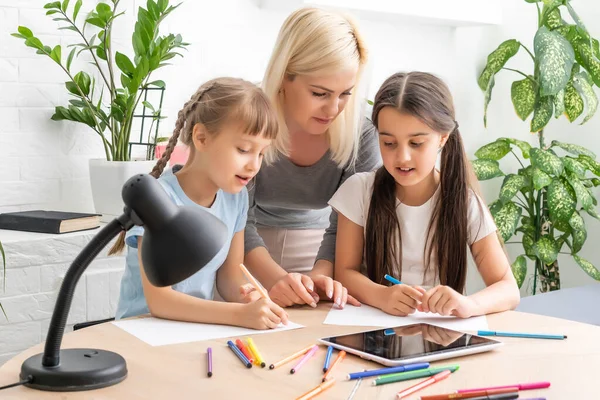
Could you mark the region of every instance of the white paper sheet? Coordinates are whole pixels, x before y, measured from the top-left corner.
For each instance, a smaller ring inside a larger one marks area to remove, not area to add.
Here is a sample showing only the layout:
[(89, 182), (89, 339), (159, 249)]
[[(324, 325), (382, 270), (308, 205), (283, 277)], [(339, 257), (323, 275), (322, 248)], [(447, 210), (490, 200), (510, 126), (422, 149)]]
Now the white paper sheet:
[(485, 316), (481, 316), (464, 319), (460, 318), (440, 316), (439, 314), (425, 313), (417, 311), (413, 314), (406, 317), (399, 317), (388, 314), (376, 308), (362, 304), (359, 308), (347, 304), (342, 310), (333, 306), (323, 323), (331, 325), (366, 326), (391, 327), (403, 326), (418, 323), (426, 323), (459, 331), (465, 331), (488, 330), (487, 320)]
[(151, 318), (140, 318), (129, 320), (116, 321), (112, 322), (115, 325), (141, 340), (153, 346), (157, 346), (190, 342), (238, 336), (247, 336), (303, 328), (304, 326), (289, 321), (287, 326), (281, 325), (277, 328), (269, 330), (258, 330), (224, 325), (193, 323), (167, 320), (150, 317)]

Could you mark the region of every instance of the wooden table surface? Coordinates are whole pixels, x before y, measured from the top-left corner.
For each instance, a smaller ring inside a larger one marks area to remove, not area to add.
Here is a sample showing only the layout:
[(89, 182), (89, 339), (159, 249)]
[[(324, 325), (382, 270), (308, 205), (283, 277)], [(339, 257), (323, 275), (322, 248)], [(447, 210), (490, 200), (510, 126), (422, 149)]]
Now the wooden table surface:
[[(64, 335), (63, 348), (86, 347), (107, 349), (121, 354), (127, 361), (128, 377), (118, 385), (93, 391), (58, 393), (34, 390), (22, 386), (0, 391), (0, 399), (173, 399), (294, 399), (321, 383), (323, 361), (326, 348), (322, 345), (315, 356), (296, 374), (290, 375), (291, 363), (274, 370), (256, 367), (247, 370), (226, 345), (227, 339), (153, 347), (109, 323), (83, 329)], [(446, 393), (460, 388), (483, 387), (550, 380), (552, 386), (546, 389), (521, 392), (521, 398), (542, 397), (553, 400), (598, 399), (597, 381), (600, 377), (600, 327), (554, 318), (517, 312), (507, 312), (487, 316), (490, 329), (510, 331), (556, 333), (569, 335), (567, 340), (542, 340), (511, 338), (496, 338), (506, 344), (495, 351), (435, 362), (432, 366), (457, 363), (461, 368), (447, 379), (425, 389), (410, 398), (425, 394)], [(326, 303), (313, 310), (306, 307), (289, 309), (290, 320), (306, 326), (302, 329), (252, 336), (267, 363), (275, 362), (315, 342), (318, 338), (367, 330), (367, 327), (332, 326), (322, 324), (331, 305)], [(349, 355), (333, 372), (336, 383), (332, 388), (320, 395), (317, 399), (347, 399), (356, 382), (344, 380), (348, 373), (369, 369), (381, 368), (378, 364)], [(354, 399), (394, 399), (397, 392), (418, 382), (414, 380), (375, 387), (371, 385), (371, 378), (366, 378), (362, 383)], [(44, 350), (40, 344), (16, 356), (0, 368), (0, 386), (18, 381), (21, 364), (26, 358)], [(213, 350), (213, 378), (206, 377), (206, 349), (209, 345)]]

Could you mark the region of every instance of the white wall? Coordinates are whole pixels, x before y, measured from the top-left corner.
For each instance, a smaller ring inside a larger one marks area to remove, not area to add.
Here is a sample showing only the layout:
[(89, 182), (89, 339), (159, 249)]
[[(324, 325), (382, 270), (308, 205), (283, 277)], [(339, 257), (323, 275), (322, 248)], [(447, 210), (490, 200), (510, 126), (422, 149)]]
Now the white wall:
[[(41, 207), (77, 211), (93, 211), (88, 175), (87, 159), (103, 157), (102, 145), (93, 132), (77, 124), (49, 121), (54, 106), (65, 104), (68, 98), (63, 85), (64, 78), (57, 66), (37, 55), (19, 40), (8, 35), (19, 25), (27, 25), (48, 44), (72, 44), (73, 37), (55, 29), (54, 22), (44, 15), (43, 0), (0, 1), (0, 182), (0, 212)], [(384, 78), (396, 71), (418, 69), (436, 73), (447, 80), (454, 92), (459, 120), (469, 155), (480, 146), (501, 136), (514, 136), (524, 140), (535, 140), (528, 132), (528, 123), (521, 122), (514, 114), (509, 96), (511, 72), (499, 75), (490, 108), (489, 128), (484, 131), (482, 123), (482, 94), (476, 84), (477, 73), (481, 70), (487, 55), (503, 40), (514, 37), (530, 45), (535, 29), (535, 7), (520, 0), (503, 0), (504, 23), (501, 27), (483, 28), (461, 28), (362, 21), (362, 26), (371, 49), (372, 68), (370, 98)], [(161, 135), (169, 135), (177, 111), (202, 82), (218, 75), (233, 75), (256, 81), (260, 81), (279, 28), (287, 13), (277, 9), (260, 9), (256, 0), (192, 1), (188, 0), (164, 23), (165, 32), (181, 33), (190, 46), (183, 59), (175, 58), (173, 64), (155, 75), (168, 83), (163, 108), (168, 117), (161, 125)], [(585, 126), (569, 125), (563, 119), (551, 122), (547, 137), (578, 143), (600, 152), (599, 140), (595, 134), (600, 123), (598, 116)], [(115, 32), (118, 47), (128, 54), (132, 54), (129, 37), (134, 16), (132, 5), (145, 4), (137, 0), (123, 0), (120, 4), (128, 9)], [(564, 287), (578, 285), (591, 281), (569, 258), (561, 259)], [(600, 7), (593, 2), (573, 1), (593, 33), (599, 34)], [(588, 221), (590, 226), (588, 245), (580, 254), (600, 266), (600, 259), (592, 253), (591, 244), (598, 240), (600, 233), (594, 221)], [(499, 182), (483, 184), (488, 200), (495, 196)], [(521, 55), (512, 62), (517, 67), (529, 68), (527, 57)], [(469, 280), (471, 288), (479, 287), (481, 283), (475, 278)], [(509, 248), (513, 256), (521, 253)]]

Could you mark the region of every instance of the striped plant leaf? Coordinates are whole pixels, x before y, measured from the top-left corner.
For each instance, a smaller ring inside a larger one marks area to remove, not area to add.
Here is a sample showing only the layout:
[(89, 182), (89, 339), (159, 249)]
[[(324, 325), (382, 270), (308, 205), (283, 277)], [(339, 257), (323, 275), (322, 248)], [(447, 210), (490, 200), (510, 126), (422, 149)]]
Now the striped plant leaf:
[(499, 232), (501, 236), (504, 241), (508, 241), (515, 231), (518, 225), (520, 217), (523, 209), (514, 203), (509, 201), (497, 212), (494, 218), (496, 224)]
[(536, 242), (534, 247), (536, 252), (537, 257), (545, 264), (550, 264), (556, 261), (559, 249), (557, 244), (553, 237), (547, 235), (543, 236)]
[(526, 276), (527, 272), (527, 261), (523, 255), (519, 255), (515, 260), (511, 266), (512, 271), (515, 278), (517, 282), (519, 288), (521, 288)]
[(507, 154), (510, 152), (511, 148), (510, 144), (504, 139), (500, 138), (494, 142), (484, 145), (475, 152), (475, 157), (482, 159), (499, 160), (503, 158)]
[(524, 234), (522, 240), (523, 247), (525, 251), (526, 256), (532, 260), (533, 261), (535, 261), (537, 257), (534, 246), (534, 241), (533, 236), (532, 236), (528, 234)]
[(499, 194), (499, 198), (502, 203), (505, 203), (511, 200), (518, 193), (520, 189), (526, 185), (526, 179), (524, 176), (512, 174), (508, 174), (505, 178), (500, 190)]
[(589, 276), (598, 281), (600, 281), (600, 271), (592, 264), (588, 261), (587, 260), (582, 258), (577, 255), (573, 255), (573, 257), (577, 263)]
[(537, 148), (532, 148), (530, 152), (531, 157), (533, 166), (538, 168), (548, 174), (558, 176), (563, 172), (564, 167), (561, 159), (549, 151)]
[(559, 179), (554, 179), (547, 189), (547, 199), (550, 219), (556, 229), (565, 232), (569, 229), (568, 223), (576, 207), (576, 194), (574, 190), (564, 177), (557, 178)]
[(530, 79), (526, 78), (526, 79), (516, 81), (511, 84), (511, 98), (516, 113), (524, 122), (534, 110), (536, 97), (535, 86), (534, 82)]
[(518, 52), (521, 43), (514, 39), (510, 39), (500, 44), (497, 49), (488, 55), (487, 63), (478, 80), (478, 84), (482, 91), (486, 91), (493, 76), (502, 69), (508, 60)]
[(547, 27), (543, 26), (538, 29), (534, 39), (534, 51), (538, 62), (540, 90), (540, 96), (551, 96), (555, 95), (567, 85), (575, 59), (574, 50), (569, 41), (557, 32), (550, 31)]
[(575, 50), (575, 57), (576, 61), (580, 64), (587, 70), (596, 86), (600, 86), (600, 63), (594, 49), (590, 45), (589, 41), (581, 38), (573, 39), (573, 46)]
[(587, 232), (586, 228), (585, 223), (579, 212), (575, 211), (569, 221), (569, 224), (572, 229), (571, 229), (573, 252), (576, 253), (580, 251), (587, 238)]
[(568, 181), (572, 187), (575, 192), (577, 201), (578, 201), (582, 208), (586, 210), (593, 207), (592, 197), (587, 189), (579, 179), (573, 173), (569, 173), (567, 176)]
[(570, 122), (574, 121), (581, 115), (584, 110), (584, 103), (583, 99), (575, 87), (573, 82), (569, 82), (565, 89), (564, 106), (565, 110), (565, 114)]
[(585, 101), (587, 105), (587, 114), (584, 119), (581, 123), (581, 125), (587, 122), (595, 113), (597, 109), (598, 105), (598, 99), (593, 88), (588, 76), (585, 72), (581, 72), (574, 75), (573, 80), (573, 85), (580, 95)]
[(524, 141), (519, 140), (512, 138), (500, 138), (511, 144), (515, 145), (520, 148), (520, 149), (522, 153), (523, 157), (527, 159), (530, 158), (530, 153), (531, 145), (528, 143)]
[(578, 160), (584, 165), (585, 165), (588, 170), (593, 173), (597, 176), (600, 176), (600, 163), (599, 163), (595, 160), (589, 156), (585, 155), (579, 155)]
[(498, 161), (494, 160), (484, 159), (479, 159), (471, 161), (472, 165), (478, 180), (487, 180), (504, 175), (504, 173), (500, 170)]
[(533, 134), (534, 133), (538, 132), (544, 128), (550, 120), (553, 114), (553, 97), (547, 96), (539, 99), (534, 109), (534, 113), (533, 117), (531, 121), (530, 130)]
[(597, 158), (596, 157), (595, 153), (585, 147), (573, 144), (565, 143), (559, 141), (553, 140), (551, 143), (551, 147), (558, 147), (571, 154), (579, 156), (580, 155), (584, 155), (593, 159)]
[(563, 26), (564, 22), (562, 19), (561, 15), (560, 10), (559, 8), (554, 8), (549, 12), (548, 12), (545, 19), (544, 24), (549, 30), (553, 30)]
[(585, 177), (586, 168), (582, 163), (575, 159), (567, 156), (562, 158), (562, 161), (564, 165), (566, 170), (572, 173), (576, 176), (581, 179)]

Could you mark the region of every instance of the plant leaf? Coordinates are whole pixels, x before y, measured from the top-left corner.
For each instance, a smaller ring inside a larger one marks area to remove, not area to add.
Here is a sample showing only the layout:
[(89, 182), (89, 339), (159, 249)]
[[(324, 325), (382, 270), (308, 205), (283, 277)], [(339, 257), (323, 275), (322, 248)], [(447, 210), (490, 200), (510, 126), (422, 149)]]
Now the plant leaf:
[(33, 36), (33, 35), (32, 31), (28, 28), (24, 26), (19, 26), (18, 28), (18, 32), (26, 38), (32, 38)]
[(563, 89), (558, 92), (554, 98), (553, 103), (554, 101), (554, 114), (555, 118), (559, 118), (565, 111), (565, 89)]
[(527, 271), (527, 261), (523, 255), (519, 255), (516, 259), (511, 266), (512, 271), (517, 283), (520, 289), (526, 277)]
[(505, 175), (500, 169), (498, 161), (494, 160), (484, 159), (479, 159), (471, 161), (475, 173), (476, 173), (478, 180), (486, 180)]
[(475, 152), (475, 157), (480, 158), (494, 160), (499, 160), (503, 158), (507, 154), (510, 152), (511, 148), (510, 144), (506, 140), (502, 139), (499, 139), (494, 142), (485, 145), (480, 148)]
[(559, 8), (553, 8), (551, 11), (546, 14), (545, 22), (544, 24), (549, 30), (553, 30), (562, 26), (564, 22), (562, 19)]
[(565, 100), (564, 98), (565, 113), (569, 121), (572, 122), (580, 116), (584, 109), (584, 103), (583, 99), (575, 87), (573, 82), (569, 82), (565, 90)]
[(547, 198), (549, 217), (555, 228), (564, 232), (568, 230), (568, 223), (576, 207), (576, 193), (563, 176), (557, 179), (553, 179), (547, 190)]
[(580, 95), (585, 101), (587, 105), (587, 114), (581, 124), (582, 125), (588, 121), (595, 113), (597, 109), (598, 105), (598, 99), (591, 85), (585, 72), (581, 72), (574, 75), (573, 80), (573, 85)]
[(530, 79), (526, 78), (525, 79), (513, 82), (511, 88), (511, 98), (516, 113), (524, 122), (534, 110), (536, 95), (534, 82)]
[(537, 255), (542, 262), (547, 265), (552, 263), (556, 261), (559, 249), (556, 242), (553, 237), (547, 235), (541, 237), (536, 243), (534, 247)]
[(582, 163), (575, 159), (571, 157), (563, 157), (562, 160), (566, 170), (572, 173), (576, 176), (581, 179), (585, 177), (586, 168)]
[(500, 209), (502, 208), (503, 204), (500, 200), (496, 200), (488, 206), (489, 210), (493, 217), (495, 217), (495, 216)]
[(73, 15), (72, 19), (75, 23), (79, 12), (82, 5), (82, 0), (77, 0), (74, 7)]
[(595, 160), (596, 156), (595, 153), (585, 147), (573, 144), (565, 143), (555, 140), (551, 141), (551, 147), (558, 147), (571, 154), (576, 155), (584, 155), (589, 157)]
[(573, 257), (577, 263), (589, 276), (598, 281), (600, 281), (600, 271), (592, 264), (588, 261), (582, 258), (577, 255), (573, 255)]
[(74, 47), (70, 52), (67, 59), (66, 63), (66, 67), (68, 71), (70, 71), (70, 67), (74, 56), (77, 49), (77, 48)]
[(63, 0), (61, 9), (62, 9), (63, 12), (66, 12), (67, 8), (68, 8), (69, 2), (71, 0)]
[(153, 112), (155, 112), (155, 110), (152, 104), (147, 101), (143, 101), (142, 103), (145, 107), (149, 109)]
[(487, 111), (489, 104), (491, 100), (492, 91), (495, 84), (495, 78), (496, 77), (492, 76), (489, 81), (486, 89), (484, 95), (484, 127), (487, 127)]
[(512, 174), (508, 174), (505, 178), (500, 190), (499, 194), (499, 198), (502, 203), (505, 203), (511, 200), (518, 193), (520, 189), (526, 185), (526, 179), (524, 176)]
[(561, 175), (564, 169), (563, 163), (559, 157), (555, 155), (548, 151), (542, 149), (536, 148), (532, 148), (530, 152), (532, 163), (533, 166), (540, 169), (548, 174), (557, 176)]
[(56, 63), (61, 64), (61, 47), (62, 46), (58, 45), (54, 47), (50, 53), (50, 58), (56, 62)]
[(549, 185), (552, 181), (552, 177), (543, 171), (536, 167), (534, 167), (533, 170), (533, 176), (532, 178), (535, 191), (536, 190), (540, 190), (545, 187)]
[(128, 75), (133, 75), (134, 71), (135, 71), (135, 67), (129, 58), (124, 54), (117, 51), (115, 55), (115, 61), (119, 69), (124, 73)]
[(524, 234), (522, 238), (522, 243), (527, 257), (534, 261), (536, 260), (537, 256), (535, 250), (533, 237), (528, 234)]
[(497, 49), (488, 55), (487, 63), (478, 80), (479, 87), (484, 91), (488, 89), (490, 81), (497, 72), (499, 72), (506, 62), (518, 52), (521, 43), (514, 39), (510, 39), (500, 44)]
[(575, 54), (577, 62), (583, 66), (587, 70), (590, 75), (596, 86), (600, 86), (600, 62), (597, 57), (594, 53), (594, 49), (590, 45), (589, 41), (582, 38), (576, 38), (571, 40), (575, 49)]
[(520, 217), (523, 209), (514, 203), (509, 201), (497, 212), (494, 218), (499, 232), (503, 240), (506, 241), (513, 235), (518, 225)]
[(550, 120), (553, 114), (553, 97), (547, 96), (539, 99), (534, 109), (534, 113), (533, 117), (531, 121), (530, 130), (532, 132), (538, 132), (544, 128)]
[(547, 27), (543, 26), (538, 29), (534, 39), (534, 51), (538, 64), (539, 72), (540, 96), (552, 96), (556, 94), (567, 85), (575, 59), (574, 50), (568, 40), (558, 33), (550, 31)]
[[(161, 80), (157, 80), (148, 83), (147, 86), (155, 86), (161, 88), (165, 88), (166, 86), (165, 82)], [(373, 105), (373, 102), (369, 102), (371, 101), (369, 100), (366, 101), (371, 103), (368, 104)]]
[(572, 173), (568, 175), (568, 180), (575, 192), (577, 201), (580, 203), (582, 208), (586, 210), (593, 207), (592, 197), (585, 186), (584, 187), (583, 183)]
[(579, 155), (578, 160), (587, 167), (588, 171), (589, 170), (597, 176), (600, 176), (600, 163), (599, 163), (592, 158), (586, 155)]
[(519, 140), (512, 138), (501, 138), (514, 145), (518, 146), (520, 149), (524, 158), (527, 159), (531, 158), (530, 157), (530, 153), (531, 145), (528, 143), (524, 141)]
[(576, 253), (580, 251), (587, 238), (587, 232), (584, 221), (579, 212), (575, 211), (569, 221), (569, 224), (572, 229), (571, 234), (573, 238), (573, 252)]

